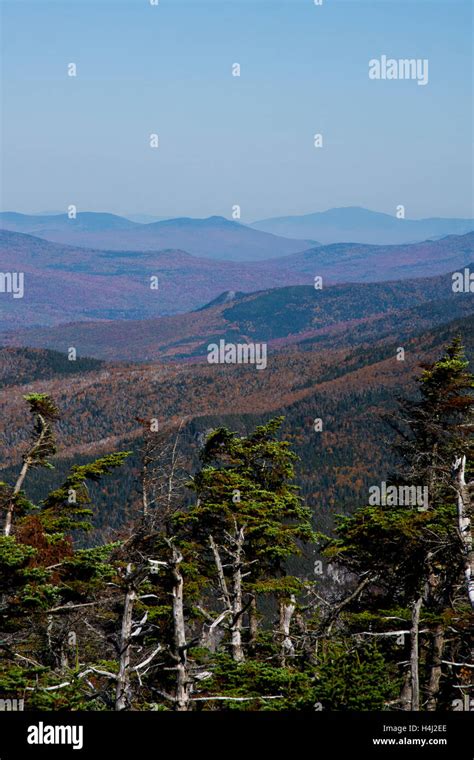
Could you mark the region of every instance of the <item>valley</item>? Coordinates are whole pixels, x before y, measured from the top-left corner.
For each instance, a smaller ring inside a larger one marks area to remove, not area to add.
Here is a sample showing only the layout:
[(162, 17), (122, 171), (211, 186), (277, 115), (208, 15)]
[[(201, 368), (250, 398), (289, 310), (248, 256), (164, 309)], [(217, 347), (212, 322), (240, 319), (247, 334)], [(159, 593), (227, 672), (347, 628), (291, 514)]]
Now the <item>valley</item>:
[[(304, 349), (292, 345), (272, 355), (265, 371), (257, 372), (252, 365), (214, 365), (195, 361), (145, 364), (103, 363), (86, 360), (73, 371), (62, 355), (42, 349), (4, 348), (0, 351), (0, 366), (25, 367), (17, 382), (10, 376), (0, 399), (0, 415), (4, 425), (1, 441), (0, 457), (3, 467), (2, 478), (9, 479), (18, 468), (28, 434), (23, 396), (33, 392), (50, 393), (60, 409), (59, 452), (54, 473), (40, 471), (32, 476), (38, 496), (73, 463), (116, 450), (133, 450), (133, 456), (98, 495), (101, 507), (95, 518), (97, 530), (110, 536), (127, 518), (139, 498), (139, 453), (143, 431), (138, 419), (157, 419), (165, 438), (183, 420), (182, 448), (190, 471), (196, 466), (201, 437), (214, 426), (225, 424), (242, 433), (277, 414), (285, 417), (283, 433), (301, 459), (297, 469), (297, 482), (320, 523), (331, 526), (334, 510), (350, 512), (367, 498), (368, 484), (385, 479), (394, 461), (378, 443), (391, 435), (380, 416), (396, 409), (396, 396), (413, 392), (413, 374), (419, 373), (421, 363), (435, 358), (446, 342), (456, 334), (461, 334), (472, 357), (474, 345), (474, 319), (472, 315), (411, 336), (405, 343), (405, 361), (396, 361), (398, 340), (381, 340), (355, 346), (323, 348), (311, 343)], [(323, 431), (314, 432), (314, 418), (323, 419)], [(46, 374), (45, 367), (57, 368)]]
[(417, 331), (471, 314), (474, 307), (474, 300), (471, 293), (454, 293), (452, 287), (452, 273), (433, 277), (389, 282), (357, 283), (329, 286), (317, 291), (312, 285), (298, 285), (246, 293), (228, 291), (198, 310), (176, 315), (136, 320), (93, 320), (0, 333), (0, 344), (44, 348), (65, 352), (72, 346), (79, 356), (114, 361), (148, 362), (170, 360), (206, 359), (208, 345), (222, 339), (240, 343), (252, 340), (268, 342), (270, 351), (275, 352), (289, 345), (300, 345), (303, 349), (311, 344), (322, 348), (356, 345), (382, 338), (404, 339)]

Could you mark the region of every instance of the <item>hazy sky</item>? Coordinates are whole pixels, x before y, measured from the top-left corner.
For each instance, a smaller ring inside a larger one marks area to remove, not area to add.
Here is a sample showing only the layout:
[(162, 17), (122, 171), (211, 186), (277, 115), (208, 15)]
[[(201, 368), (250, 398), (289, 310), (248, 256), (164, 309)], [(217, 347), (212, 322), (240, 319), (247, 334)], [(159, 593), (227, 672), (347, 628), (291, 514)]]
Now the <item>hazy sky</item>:
[[(276, 215), (311, 212), (336, 206), (359, 205), (393, 214), (398, 204), (405, 204), (407, 216), (472, 216), (472, 5), (470, 0), (349, 0), (324, 0), (320, 8), (311, 0), (161, 0), (156, 8), (147, 0), (62, 0), (58, 2), (3, 0), (3, 86), (2, 209), (29, 212), (64, 210), (72, 203), (82, 210), (153, 214), (159, 216), (230, 216), (233, 204), (241, 205), (243, 222)], [(371, 81), (368, 76), (368, 61), (381, 56), (429, 59), (429, 83), (422, 87), (415, 81)], [(149, 147), (149, 134), (159, 133), (160, 148)], [(314, 148), (313, 134), (322, 132), (324, 148)], [(77, 64), (77, 78), (67, 76), (67, 65)], [(232, 77), (231, 66), (241, 64), (241, 77)]]

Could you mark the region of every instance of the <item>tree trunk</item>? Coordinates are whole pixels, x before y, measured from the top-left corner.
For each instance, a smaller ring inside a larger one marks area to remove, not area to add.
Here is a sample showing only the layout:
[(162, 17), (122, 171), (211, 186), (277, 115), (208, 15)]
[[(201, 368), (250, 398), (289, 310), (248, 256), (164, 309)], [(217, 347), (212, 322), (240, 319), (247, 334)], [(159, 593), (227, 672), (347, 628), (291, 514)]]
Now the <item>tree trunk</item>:
[(280, 624), (281, 646), (281, 663), (284, 668), (286, 662), (286, 657), (290, 657), (294, 656), (294, 646), (290, 636), (291, 621), (296, 608), (295, 598), (292, 594), (289, 602), (284, 600), (280, 600)]
[[(122, 621), (120, 641), (120, 648), (119, 671), (117, 679), (116, 690), (115, 710), (120, 711), (126, 709), (130, 704), (130, 650), (133, 614), (134, 606), (137, 595), (135, 588), (130, 584), (126, 591)], [(131, 573), (130, 564), (127, 569), (127, 574)]]
[(429, 682), (428, 681), (427, 693), (428, 697), (427, 702), (427, 711), (435, 711), (437, 708), (437, 701), (438, 697), (440, 680), (442, 672), (442, 660), (444, 645), (444, 639), (445, 633), (442, 624), (438, 624), (435, 629), (433, 636), (431, 658)]
[(4, 535), (8, 537), (11, 533), (13, 520), (14, 502), (16, 497), (21, 489), (30, 465), (30, 461), (29, 457), (26, 457), (22, 466), (20, 473), (13, 490), (13, 496), (8, 505), (4, 528)]
[(187, 660), (186, 637), (184, 613), (183, 594), (184, 581), (179, 567), (183, 557), (175, 547), (172, 547), (172, 558), (170, 564), (173, 583), (172, 596), (172, 609), (174, 633), (174, 655), (177, 662), (177, 672), (175, 702), (177, 711), (187, 711), (189, 707), (189, 688), (190, 684), (187, 666)]
[(215, 652), (218, 646), (219, 640), (219, 627), (230, 613), (230, 609), (226, 609), (209, 625), (207, 630), (205, 625), (203, 626), (201, 634), (200, 645), (208, 649), (212, 652)]
[(142, 476), (142, 515), (145, 520), (147, 518), (149, 509), (148, 504), (148, 467), (145, 453), (145, 459), (143, 463)]
[(242, 625), (242, 580), (241, 567), (234, 567), (232, 579), (232, 611), (231, 634), (231, 650), (234, 661), (240, 662), (244, 661), (244, 656), (243, 652), (241, 631)]
[(468, 598), (472, 607), (474, 608), (474, 558), (473, 541), (471, 525), (471, 506), (469, 493), (465, 480), (466, 455), (456, 460), (454, 467), (456, 475), (457, 504), (458, 514), (458, 527), (463, 547), (464, 563), (464, 569), (466, 581)]
[(428, 473), (428, 494), (429, 504), (431, 505), (435, 503), (436, 495), (437, 474), (438, 464), (438, 443), (434, 443), (431, 454), (431, 466)]
[(209, 536), (209, 541), (214, 558), (216, 566), (218, 579), (223, 601), (227, 609), (231, 610), (231, 603), (221, 558), (218, 547), (217, 546), (212, 535)]
[(20, 491), (28, 471), (30, 467), (33, 463), (37, 452), (41, 450), (45, 437), (47, 428), (46, 421), (42, 415), (38, 415), (38, 419), (41, 426), (41, 431), (36, 442), (33, 445), (25, 456), (19, 475), (13, 490), (13, 496), (8, 505), (4, 528), (4, 536), (10, 536), (12, 528), (13, 516), (15, 498)]
[(249, 620), (249, 650), (251, 653), (255, 653), (258, 629), (258, 621), (257, 598), (255, 593), (251, 598), (249, 610), (248, 614)]
[(401, 693), (400, 698), (401, 709), (405, 711), (411, 711), (412, 698), (411, 673), (409, 669), (408, 669), (405, 675), (404, 681)]
[(242, 601), (242, 579), (243, 549), (245, 537), (244, 528), (239, 528), (235, 522), (233, 537), (229, 536), (229, 546), (224, 547), (224, 551), (231, 556), (231, 576), (229, 580), (230, 592), (226, 579), (219, 549), (212, 536), (209, 536), (209, 542), (213, 553), (216, 566), (219, 585), (221, 592), (221, 597), (230, 614), (231, 653), (234, 661), (240, 662), (244, 661), (244, 656), (242, 644), (242, 618), (243, 614)]
[(410, 634), (410, 643), (411, 647), (410, 654), (411, 695), (411, 711), (419, 711), (420, 707), (419, 674), (419, 627), (420, 615), (422, 604), (422, 597), (419, 597), (413, 605), (412, 618), (412, 624)]
[(244, 540), (244, 531), (242, 527), (239, 531), (236, 525), (235, 534), (235, 548), (234, 561), (232, 567), (232, 587), (231, 600), (232, 610), (231, 633), (231, 650), (234, 661), (239, 662), (244, 662), (244, 655), (242, 645), (242, 637), (241, 633), (242, 625), (242, 555)]

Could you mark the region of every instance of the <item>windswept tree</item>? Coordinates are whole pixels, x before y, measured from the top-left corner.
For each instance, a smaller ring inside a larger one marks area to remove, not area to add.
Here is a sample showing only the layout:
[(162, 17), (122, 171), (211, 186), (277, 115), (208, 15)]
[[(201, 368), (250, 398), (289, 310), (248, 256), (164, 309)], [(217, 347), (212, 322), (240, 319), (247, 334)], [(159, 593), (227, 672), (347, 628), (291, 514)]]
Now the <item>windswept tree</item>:
[(289, 443), (276, 438), (283, 418), (277, 418), (256, 428), (250, 435), (242, 437), (224, 428), (218, 428), (209, 435), (201, 453), (202, 466), (193, 478), (191, 486), (197, 497), (185, 517), (201, 550), (202, 572), (212, 578), (215, 584), (215, 592), (221, 606), (218, 624), (226, 627), (229, 633), (231, 653), (234, 661), (244, 661), (245, 649), (242, 633), (243, 619), (247, 614), (250, 646), (257, 636), (258, 596), (264, 593), (276, 595), (280, 604), (280, 631), (282, 647), (291, 652), (290, 624), (295, 608), (295, 596), (301, 588), (301, 580), (288, 572), (287, 560), (301, 553), (302, 543), (314, 540), (309, 509), (304, 505), (293, 482), (296, 456), (290, 449)]
[[(60, 414), (53, 401), (46, 394), (33, 394), (26, 397), (34, 423), (33, 440), (24, 456), (20, 474), (14, 486), (1, 483), (6, 511), (5, 533), (0, 539), (0, 577), (3, 594), (0, 611), (0, 625), (3, 631), (0, 681), (7, 690), (13, 672), (17, 686), (36, 692), (43, 690), (39, 704), (45, 706), (44, 697), (55, 690), (54, 680), (64, 674), (65, 669), (76, 667), (77, 655), (75, 629), (84, 610), (96, 604), (98, 593), (110, 572), (107, 562), (113, 548), (109, 546), (86, 549), (77, 548), (75, 538), (79, 531), (90, 531), (93, 501), (88, 484), (98, 482), (122, 464), (129, 452), (110, 454), (83, 465), (74, 465), (61, 485), (48, 493), (42, 501), (35, 503), (24, 492), (25, 479), (29, 470), (35, 467), (53, 468), (50, 459), (56, 450), (54, 422)], [(39, 687), (40, 675), (46, 677), (46, 685)]]
[(8, 489), (5, 484), (1, 484), (4, 489), (3, 500), (7, 503), (4, 525), (4, 535), (9, 536), (12, 531), (14, 513), (15, 509), (21, 508), (22, 501), (21, 492), (26, 476), (31, 469), (39, 467), (51, 468), (52, 466), (49, 460), (56, 452), (56, 444), (53, 426), (59, 414), (57, 407), (48, 395), (35, 393), (24, 396), (33, 418), (33, 428), (29, 445), (23, 456), (22, 466), (17, 479), (12, 488)]

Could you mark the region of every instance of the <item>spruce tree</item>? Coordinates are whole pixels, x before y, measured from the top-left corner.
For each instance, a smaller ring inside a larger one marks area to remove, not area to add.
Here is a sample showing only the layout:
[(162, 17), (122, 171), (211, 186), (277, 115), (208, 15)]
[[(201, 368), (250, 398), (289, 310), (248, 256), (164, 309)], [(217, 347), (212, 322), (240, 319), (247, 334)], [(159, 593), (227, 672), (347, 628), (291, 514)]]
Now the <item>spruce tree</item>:
[[(382, 637), (393, 619), (409, 620), (409, 644), (410, 668), (407, 672), (400, 705), (406, 709), (435, 709), (438, 699), (446, 643), (444, 634), (448, 624), (458, 633), (449, 644), (457, 662), (470, 659), (469, 645), (465, 633), (470, 617), (464, 575), (472, 565), (471, 505), (468, 486), (459, 489), (459, 468), (470, 471), (472, 459), (472, 440), (473, 376), (469, 371), (460, 340), (456, 338), (447, 348), (441, 359), (425, 367), (419, 379), (419, 397), (401, 402), (401, 415), (394, 425), (402, 438), (397, 447), (403, 462), (392, 482), (427, 486), (429, 491), (428, 510), (419, 510), (413, 506), (373, 505), (360, 508), (351, 516), (338, 518), (336, 536), (326, 543), (325, 554), (331, 561), (342, 566), (354, 580), (355, 589), (345, 602), (335, 607), (337, 612), (343, 609), (347, 622), (352, 621), (354, 633), (365, 627), (370, 618)], [(420, 626), (423, 622), (430, 632), (423, 654), (425, 682), (420, 686)], [(451, 671), (445, 682), (455, 683), (456, 677)], [(460, 499), (464, 523), (460, 525)]]
[(256, 635), (258, 594), (273, 594), (279, 598), (281, 609), (281, 643), (291, 648), (291, 640), (288, 635), (296, 595), (301, 588), (300, 579), (288, 572), (287, 561), (301, 553), (302, 544), (314, 540), (309, 509), (304, 505), (293, 482), (296, 456), (290, 449), (289, 442), (276, 439), (283, 418), (276, 418), (256, 428), (250, 435), (242, 437), (224, 428), (215, 429), (207, 439), (201, 454), (202, 465), (190, 484), (196, 495), (196, 501), (184, 518), (191, 526), (196, 540), (200, 546), (203, 571), (215, 579), (217, 594), (228, 613), (226, 620), (230, 634), (232, 657), (239, 662), (244, 659), (244, 645), (241, 632), (244, 614), (248, 615), (250, 635), (254, 639)]

